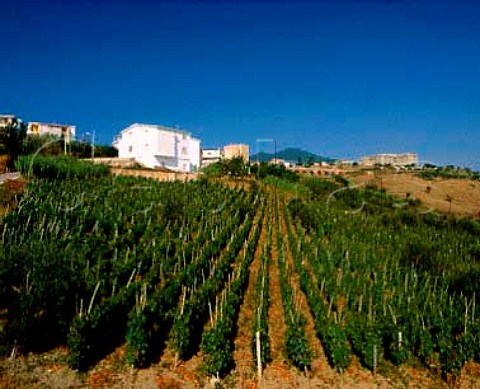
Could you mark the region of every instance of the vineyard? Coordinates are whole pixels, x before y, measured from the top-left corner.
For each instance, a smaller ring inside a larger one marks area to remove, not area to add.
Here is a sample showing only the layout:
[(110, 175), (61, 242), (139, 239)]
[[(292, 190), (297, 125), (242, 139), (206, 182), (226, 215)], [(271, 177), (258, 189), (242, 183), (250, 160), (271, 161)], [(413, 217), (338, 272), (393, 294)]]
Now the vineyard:
[(480, 226), (478, 221), (456, 219), (435, 213), (423, 214), (414, 202), (401, 202), (372, 187), (361, 191), (342, 186), (346, 183), (309, 178), (299, 182), (301, 197), (270, 184), (225, 186), (205, 179), (187, 183), (173, 182), (163, 183), (132, 177), (113, 177), (103, 170), (79, 166), (65, 173), (65, 162), (34, 165), (25, 160), (22, 167), (34, 175), (16, 205), (1, 221), (0, 274), (0, 351), (2, 355), (40, 353), (65, 344), (68, 348), (68, 365), (77, 371), (88, 372), (118, 347), (123, 347), (124, 365), (142, 369), (156, 364), (168, 354), (174, 355), (174, 367), (196, 358), (200, 376), (211, 377), (251, 377), (264, 374), (266, 380), (280, 361), (303, 377), (315, 377), (322, 356), (335, 374), (345, 374), (355, 362), (374, 377), (393, 366), (419, 366), (451, 383), (459, 376), (466, 362), (480, 362), (480, 318), (477, 280), (480, 273)]

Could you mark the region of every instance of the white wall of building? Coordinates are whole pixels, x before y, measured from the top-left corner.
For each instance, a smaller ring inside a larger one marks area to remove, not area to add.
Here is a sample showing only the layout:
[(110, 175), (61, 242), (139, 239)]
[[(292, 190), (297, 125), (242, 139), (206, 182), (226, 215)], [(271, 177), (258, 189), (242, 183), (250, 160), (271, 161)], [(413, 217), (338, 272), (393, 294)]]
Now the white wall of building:
[(222, 151), (219, 147), (218, 149), (202, 149), (201, 154), (201, 164), (202, 166), (206, 166), (213, 163), (218, 162), (222, 159)]
[(119, 158), (133, 158), (138, 162), (147, 167), (152, 168), (164, 167), (175, 171), (190, 172), (194, 171), (200, 167), (200, 140), (194, 138), (187, 132), (161, 126), (135, 123), (123, 130), (112, 145), (119, 150)]
[(200, 168), (201, 164), (201, 144), (200, 140), (192, 137), (189, 143), (189, 153), (190, 157), (191, 169), (196, 171)]

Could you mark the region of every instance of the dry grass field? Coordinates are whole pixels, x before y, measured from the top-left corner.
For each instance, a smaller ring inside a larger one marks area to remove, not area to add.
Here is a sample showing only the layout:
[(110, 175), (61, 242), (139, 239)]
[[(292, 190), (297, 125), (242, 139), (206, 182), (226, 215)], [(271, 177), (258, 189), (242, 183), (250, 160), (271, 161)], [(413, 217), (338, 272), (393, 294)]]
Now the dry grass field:
[(382, 174), (376, 174), (372, 172), (368, 172), (360, 174), (354, 174), (349, 177), (355, 184), (363, 186), (370, 184), (375, 184), (378, 188), (383, 188), (392, 194), (401, 198), (408, 198), (417, 199), (421, 201), (426, 211), (431, 210), (436, 210), (461, 216), (467, 216), (480, 217), (480, 182), (463, 179), (442, 179), (426, 180), (417, 176), (411, 172), (385, 172)]

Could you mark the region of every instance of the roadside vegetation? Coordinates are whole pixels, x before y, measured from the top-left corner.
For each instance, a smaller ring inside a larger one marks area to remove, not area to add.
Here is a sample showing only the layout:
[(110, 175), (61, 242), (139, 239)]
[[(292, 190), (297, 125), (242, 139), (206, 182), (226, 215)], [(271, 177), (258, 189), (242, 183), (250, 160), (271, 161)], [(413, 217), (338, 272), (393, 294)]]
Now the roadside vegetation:
[(18, 171), (24, 176), (28, 178), (32, 177), (52, 180), (73, 179), (80, 179), (96, 177), (107, 175), (109, 172), (108, 166), (104, 165), (96, 165), (87, 161), (68, 156), (55, 156), (30, 155), (26, 156), (20, 156), (16, 161), (15, 165)]

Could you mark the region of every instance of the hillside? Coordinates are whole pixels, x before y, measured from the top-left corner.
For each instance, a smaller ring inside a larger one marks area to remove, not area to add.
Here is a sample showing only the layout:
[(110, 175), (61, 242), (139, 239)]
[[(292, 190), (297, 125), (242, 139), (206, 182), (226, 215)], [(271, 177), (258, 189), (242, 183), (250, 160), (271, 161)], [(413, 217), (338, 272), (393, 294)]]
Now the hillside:
[[(292, 163), (297, 163), (301, 160), (301, 163), (314, 162), (334, 162), (334, 159), (322, 156), (317, 155), (313, 153), (297, 148), (287, 148), (277, 152), (276, 157)], [(251, 161), (267, 162), (275, 158), (275, 154), (271, 153), (260, 152), (249, 157)]]
[[(53, 169), (37, 169), (19, 208), (14, 206), (0, 223), (4, 232), (0, 255), (0, 358), (0, 389), (55, 388), (67, 387), (80, 389), (119, 388), (306, 388), (472, 388), (480, 381), (480, 311), (477, 269), (479, 224), (422, 212), (415, 203), (408, 204), (371, 188), (361, 191), (347, 191), (334, 181), (306, 179), (300, 182), (310, 195), (293, 198), (286, 190), (263, 181), (247, 189), (235, 179), (231, 186), (212, 181), (160, 182), (131, 177), (113, 176), (84, 165), (73, 180), (63, 178), (70, 165), (56, 163)], [(380, 187), (389, 188), (394, 176), (364, 175)], [(396, 175), (399, 193), (405, 190), (398, 183), (418, 180), (410, 173)], [(437, 193), (437, 182), (422, 180), (417, 191), (430, 182), (428, 193)], [(264, 374), (257, 378), (257, 344)], [(453, 207), (457, 193), (449, 193)]]
[(354, 183), (362, 186), (373, 184), (380, 188), (384, 188), (390, 193), (401, 198), (407, 197), (420, 200), (427, 210), (432, 209), (461, 216), (469, 216), (480, 217), (480, 182), (478, 181), (463, 179), (444, 179), (440, 178), (429, 180), (419, 177), (413, 173), (409, 172), (401, 173), (391, 172), (387, 172), (381, 175), (376, 175), (371, 172), (366, 173), (350, 177)]

